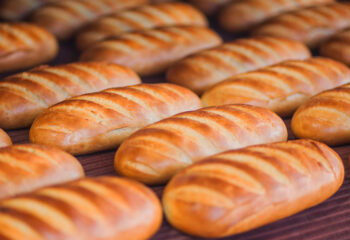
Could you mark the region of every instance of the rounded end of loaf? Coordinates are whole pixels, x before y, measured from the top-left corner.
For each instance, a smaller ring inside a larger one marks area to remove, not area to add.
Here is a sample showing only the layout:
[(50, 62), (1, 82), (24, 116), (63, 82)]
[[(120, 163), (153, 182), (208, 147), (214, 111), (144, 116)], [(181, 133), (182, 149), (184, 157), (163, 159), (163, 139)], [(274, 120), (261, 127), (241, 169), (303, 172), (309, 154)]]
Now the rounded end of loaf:
[(321, 44), (319, 51), (320, 55), (334, 59), (344, 63), (348, 65), (350, 65), (350, 31), (346, 31), (342, 33), (337, 35), (329, 40)]
[(11, 139), (7, 133), (3, 130), (0, 127), (0, 148), (5, 147), (12, 145), (12, 143)]
[(79, 50), (79, 51), (83, 51), (89, 47), (102, 41), (111, 36), (115, 36), (113, 35), (118, 33), (110, 33), (106, 32), (107, 30), (89, 30), (89, 28), (85, 28), (77, 34), (76, 41), (76, 45)]

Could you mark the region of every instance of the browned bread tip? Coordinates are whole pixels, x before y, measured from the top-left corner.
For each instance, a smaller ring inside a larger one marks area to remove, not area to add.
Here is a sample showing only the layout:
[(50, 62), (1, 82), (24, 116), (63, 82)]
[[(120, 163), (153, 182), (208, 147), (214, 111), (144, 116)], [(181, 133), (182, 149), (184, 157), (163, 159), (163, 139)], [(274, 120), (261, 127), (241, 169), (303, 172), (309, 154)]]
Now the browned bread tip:
[(337, 191), (343, 182), (344, 176), (344, 167), (341, 159), (335, 151), (321, 143), (309, 140), (293, 141), (254, 146), (215, 155), (208, 158), (185, 169), (176, 175), (165, 188), (162, 201), (165, 214), (171, 225), (184, 232), (193, 235), (203, 237), (223, 237), (247, 231), (292, 215), (298, 212), (323, 202)]
[(332, 37), (328, 40), (322, 44), (321, 44), (319, 52), (320, 52), (320, 55), (324, 56), (329, 57), (342, 62), (348, 65), (350, 65), (350, 30), (346, 30)]
[(121, 175), (149, 184), (158, 184), (167, 182), (176, 172), (200, 160), (205, 157), (227, 150), (240, 148), (251, 145), (283, 141), (287, 140), (287, 131), (282, 119), (272, 112), (263, 108), (245, 105), (225, 105), (225, 106), (205, 108), (190, 112), (182, 113), (150, 125), (138, 131), (127, 139), (118, 149), (114, 161), (116, 171)]
[(131, 33), (127, 33), (115, 38), (97, 43), (84, 51), (81, 56), (81, 61), (104, 61), (111, 62), (127, 66), (131, 68), (143, 76), (160, 73), (166, 70), (170, 65), (186, 56), (201, 50), (213, 47), (219, 45), (222, 41), (218, 34), (206, 27), (190, 26), (183, 26), (179, 27), (167, 27), (159, 29), (151, 29), (141, 32)]
[(0, 148), (2, 147), (6, 147), (12, 145), (12, 143), (11, 139), (5, 131), (0, 128)]
[(204, 93), (202, 97), (203, 106), (212, 106), (241, 103), (265, 107), (275, 112), (279, 115), (285, 117), (291, 116), (297, 108), (311, 97), (325, 90), (334, 88), (343, 84), (350, 82), (350, 69), (342, 63), (326, 58), (312, 58), (305, 60), (294, 60), (288, 61), (269, 67), (243, 74), (237, 75), (218, 84)]
[(0, 73), (27, 68), (51, 61), (57, 54), (58, 50), (58, 44), (54, 36), (41, 27), (33, 24), (23, 23), (0, 23)]
[(167, 81), (184, 86), (200, 94), (217, 83), (229, 77), (242, 73), (254, 70), (291, 59), (296, 60), (302, 60), (310, 57), (311, 55), (307, 47), (303, 44), (299, 42), (291, 40), (275, 37), (255, 37), (253, 38), (239, 39), (231, 42), (225, 43), (217, 47), (199, 52), (188, 57), (171, 66), (167, 72), (166, 77)]
[(95, 43), (124, 33), (168, 26), (179, 26), (183, 25), (198, 26), (207, 26), (207, 21), (204, 15), (199, 11), (193, 7), (191, 5), (179, 2), (175, 2), (173, 3), (163, 3), (159, 4), (145, 5), (129, 10), (122, 11), (114, 14), (103, 17), (87, 26), (78, 33), (76, 42), (79, 49), (83, 50)]
[(159, 229), (162, 219), (162, 212), (159, 200), (152, 190), (134, 181), (115, 177), (100, 177), (98, 178), (87, 178), (65, 184), (43, 188), (32, 193), (5, 200), (0, 203), (0, 239), (7, 239), (39, 240), (46, 239), (61, 240), (65, 239), (76, 240), (139, 240), (148, 239)]
[(189, 0), (189, 2), (198, 8), (205, 13), (209, 15), (211, 15), (218, 11), (223, 6), (231, 1), (238, 1), (236, 0)]

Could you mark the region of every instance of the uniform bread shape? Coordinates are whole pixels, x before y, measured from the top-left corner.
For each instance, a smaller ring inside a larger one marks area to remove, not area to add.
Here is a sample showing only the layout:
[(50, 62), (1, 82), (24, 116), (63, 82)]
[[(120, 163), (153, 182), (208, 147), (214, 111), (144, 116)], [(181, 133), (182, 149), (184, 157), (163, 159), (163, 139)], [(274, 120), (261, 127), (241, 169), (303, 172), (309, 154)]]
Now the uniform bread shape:
[(219, 23), (222, 28), (226, 30), (231, 32), (235, 32), (246, 31), (255, 26), (262, 23), (268, 19), (278, 15), (285, 12), (301, 8), (318, 4), (322, 4), (334, 2), (334, 0), (292, 0), (294, 1), (286, 0), (247, 0), (243, 1), (234, 1), (229, 4), (223, 8), (219, 15)]
[(118, 174), (149, 184), (157, 184), (164, 183), (168, 180), (178, 171), (200, 160), (205, 157), (227, 150), (240, 148), (251, 145), (283, 141), (287, 140), (287, 131), (283, 121), (277, 115), (270, 111), (263, 108), (245, 105), (225, 105), (225, 106), (205, 108), (196, 111), (183, 113), (177, 115), (150, 125), (138, 131), (127, 139), (119, 148), (115, 157), (115, 168)]
[(254, 30), (253, 35), (276, 36), (297, 40), (305, 43), (310, 47), (315, 47), (336, 33), (346, 28), (350, 27), (350, 3), (334, 3), (332, 4), (320, 5), (318, 6), (297, 10), (277, 16), (261, 26)]
[(12, 145), (12, 143), (11, 139), (5, 131), (3, 131), (0, 127), (0, 148), (5, 147)]
[(58, 43), (53, 35), (42, 28), (33, 24), (23, 23), (0, 23), (0, 73), (27, 68), (51, 61), (57, 54), (58, 50)]
[(189, 2), (198, 8), (205, 13), (209, 15), (211, 15), (218, 11), (218, 10), (226, 4), (232, 1), (238, 1), (236, 0), (189, 0)]
[(66, 100), (48, 109), (35, 120), (29, 132), (31, 142), (55, 146), (59, 147), (73, 154), (82, 154), (94, 152), (117, 147), (128, 136), (142, 127), (181, 112), (197, 109), (200, 107), (200, 99), (191, 91), (182, 87), (170, 84), (143, 84), (128, 87), (111, 89), (100, 92), (84, 95)]
[(336, 152), (322, 143), (309, 140), (298, 140), (286, 142), (254, 146), (215, 155), (208, 158), (187, 168), (176, 175), (165, 188), (162, 201), (165, 214), (170, 224), (180, 230), (189, 234), (204, 237), (223, 237), (247, 231), (289, 216), (320, 203), (334, 194), (339, 188), (343, 182), (344, 176), (344, 167), (342, 161)]
[(71, 0), (67, 1), (56, 1), (49, 3), (35, 11), (31, 17), (32, 22), (42, 26), (52, 33), (57, 37), (62, 40), (70, 38), (76, 31), (88, 23), (93, 21), (104, 15), (122, 10), (128, 8), (135, 7), (141, 4), (145, 4), (149, 0), (98, 0), (100, 1), (92, 0)]
[(167, 81), (184, 86), (200, 94), (217, 83), (229, 77), (242, 73), (254, 70), (281, 62), (286, 60), (295, 59), (302, 60), (310, 57), (311, 55), (309, 51), (305, 45), (296, 41), (273, 37), (256, 37), (254, 38), (239, 39), (231, 42), (225, 43), (217, 47), (199, 52), (188, 57), (171, 66), (167, 72), (166, 77)]
[(169, 27), (158, 29), (151, 29), (141, 32), (131, 33), (127, 33), (115, 38), (97, 43), (84, 51), (81, 56), (81, 61), (103, 61), (115, 63), (130, 67), (138, 73), (143, 76), (156, 74), (165, 71), (170, 65), (186, 56), (201, 50), (213, 47), (222, 43), (220, 36), (208, 28), (204, 27), (190, 26), (182, 26), (180, 27)]
[(43, 4), (50, 1), (55, 1), (53, 0), (2, 0), (0, 4), (0, 18), (5, 20), (12, 21), (18, 20), (21, 19), (29, 14), (30, 12), (39, 7)]
[(302, 105), (294, 114), (291, 122), (291, 126), (294, 134), (299, 138), (308, 138), (320, 141), (330, 145), (342, 145), (340, 144), (350, 143), (350, 84), (346, 84), (342, 86), (331, 90), (325, 91), (313, 97)]
[(87, 178), (61, 185), (44, 188), (29, 194), (5, 200), (0, 203), (0, 239), (29, 239), (33, 240), (42, 239), (102, 240), (123, 239), (148, 239), (159, 229), (162, 219), (162, 212), (159, 200), (152, 190), (134, 181), (115, 177), (101, 177), (97, 178)]
[(205, 17), (201, 12), (190, 5), (184, 3), (176, 2), (174, 3), (164, 3), (160, 4), (144, 5), (134, 9), (122, 11), (102, 18), (89, 25), (81, 31), (77, 36), (77, 45), (79, 49), (84, 49), (93, 44), (111, 37), (120, 35), (124, 33), (168, 26), (179, 26), (183, 25), (200, 26), (207, 26), (207, 21)]
[(322, 44), (321, 43), (320, 50), (320, 55), (334, 59), (342, 62), (348, 65), (350, 65), (350, 30), (347, 30), (338, 34), (337, 34)]
[(47, 108), (70, 97), (92, 92), (99, 91), (107, 88), (137, 84), (142, 82), (135, 72), (125, 67), (114, 64), (110, 64), (94, 62), (88, 63), (75, 63), (64, 65), (51, 67), (45, 66), (34, 69), (30, 71), (10, 76), (0, 82), (0, 127), (6, 129), (12, 129), (25, 127), (29, 126), (37, 115)]
[(307, 60), (294, 60), (288, 61), (269, 67), (243, 74), (237, 75), (218, 84), (204, 93), (202, 97), (203, 106), (212, 106), (241, 103), (264, 107), (269, 109), (281, 116), (286, 117), (291, 116), (297, 108), (311, 97), (325, 90), (334, 88), (344, 84), (350, 82), (350, 69), (342, 63), (326, 58), (311, 58)]
[(10, 197), (35, 190), (45, 186), (71, 181), (84, 177), (84, 171), (78, 160), (69, 154), (61, 150), (51, 147), (29, 144), (24, 144), (20, 145), (16, 145), (0, 148), (0, 173), (1, 177), (0, 188), (0, 199)]

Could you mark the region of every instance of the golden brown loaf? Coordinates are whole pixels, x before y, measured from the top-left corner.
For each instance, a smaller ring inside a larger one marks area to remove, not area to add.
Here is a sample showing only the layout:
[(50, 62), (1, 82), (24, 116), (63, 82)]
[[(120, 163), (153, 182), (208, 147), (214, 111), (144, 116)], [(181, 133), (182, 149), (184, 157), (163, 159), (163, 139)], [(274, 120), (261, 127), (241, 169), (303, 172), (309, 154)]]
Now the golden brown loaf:
[(3, 147), (9, 146), (12, 145), (12, 142), (10, 138), (7, 133), (0, 128), (0, 148)]
[(254, 35), (275, 36), (283, 37), (300, 41), (305, 43), (311, 47), (315, 47), (328, 38), (338, 32), (346, 28), (350, 27), (350, 3), (334, 3), (332, 4), (322, 5), (309, 8), (296, 10), (292, 12), (283, 14), (276, 17), (256, 29), (253, 33)]
[(140, 79), (135, 72), (125, 67), (113, 64), (97, 63), (75, 63), (64, 65), (51, 67), (45, 66), (33, 69), (33, 70), (11, 76), (0, 81), (0, 127), (6, 129), (11, 129), (25, 127), (29, 126), (38, 114), (50, 106), (70, 97), (114, 87), (131, 85), (140, 83)]
[(127, 33), (115, 38), (98, 43), (85, 50), (82, 54), (81, 61), (104, 61), (111, 62), (127, 66), (131, 68), (143, 76), (161, 73), (172, 64), (180, 59), (198, 51), (219, 45), (222, 41), (219, 35), (208, 28), (204, 27), (188, 26), (183, 26), (179, 27), (167, 27), (159, 29), (151, 29), (141, 32), (131, 33)]
[(165, 213), (168, 220), (173, 226), (189, 234), (204, 237), (222, 237), (247, 231), (291, 215), (320, 203), (328, 198), (338, 190), (344, 180), (344, 167), (342, 161), (336, 152), (322, 143), (308, 140), (293, 141), (255, 146), (214, 155), (185, 169), (175, 176), (166, 187), (162, 199)]
[(53, 35), (42, 28), (33, 24), (23, 23), (0, 23), (0, 73), (32, 67), (44, 63), (48, 62), (56, 56), (58, 51), (58, 43)]
[(89, 153), (116, 147), (126, 138), (135, 131), (144, 126), (181, 112), (197, 109), (200, 107), (200, 100), (194, 93), (189, 90), (179, 86), (170, 84), (142, 84), (128, 87), (111, 89), (100, 92), (84, 95), (66, 100), (48, 109), (35, 120), (30, 130), (30, 140), (35, 143), (50, 145), (59, 147), (74, 154), (80, 154)]
[(238, 1), (236, 0), (189, 0), (189, 2), (201, 10), (205, 13), (209, 15), (213, 14), (219, 9), (226, 4), (232, 1)]
[(296, 137), (303, 138), (308, 138), (324, 142), (330, 145), (338, 145), (348, 143), (350, 142), (350, 84), (347, 84), (331, 90), (325, 91), (313, 97), (299, 108), (294, 115), (292, 119), (291, 126)]
[(23, 144), (0, 148), (0, 199), (5, 198), (35, 190), (45, 186), (75, 180), (84, 176), (84, 171), (78, 160), (69, 154), (56, 148), (30, 144)]
[(44, 188), (32, 193), (2, 201), (0, 205), (0, 239), (6, 239), (41, 240), (45, 239), (58, 240), (135, 240), (148, 239), (159, 229), (162, 219), (161, 206), (157, 197), (150, 189), (134, 181), (113, 177), (100, 177), (98, 178), (86, 178), (66, 184)]
[(229, 77), (242, 73), (254, 70), (291, 59), (298, 59), (302, 60), (311, 57), (310, 53), (306, 46), (301, 43), (295, 41), (273, 37), (258, 37), (254, 38), (240, 39), (228, 43), (225, 43), (217, 47), (194, 54), (180, 61), (169, 68), (166, 77), (167, 81), (184, 86), (198, 93), (201, 93), (217, 83)]
[(273, 17), (285, 12), (305, 7), (314, 5), (334, 2), (336, 0), (244, 0), (242, 1), (234, 1), (229, 4), (223, 8), (219, 15), (219, 23), (222, 28), (228, 31), (233, 32), (246, 31), (255, 26)]
[(103, 17), (89, 25), (80, 32), (77, 37), (77, 44), (78, 48), (83, 49), (95, 43), (106, 39), (115, 36), (128, 32), (138, 31), (160, 27), (185, 25), (198, 26), (207, 26), (207, 21), (204, 15), (199, 11), (190, 5), (184, 3), (176, 2), (174, 3), (167, 3), (148, 5), (144, 5), (134, 9), (127, 10)]
[[(11, 21), (17, 20), (21, 19), (26, 16), (32, 11), (37, 8), (41, 6), (41, 5), (50, 1), (56, 1), (54, 0), (2, 0), (0, 3), (0, 18), (3, 19)], [(62, 1), (64, 0), (59, 0)]]
[(148, 0), (98, 0), (100, 1), (92, 0), (70, 0), (68, 1), (56, 1), (49, 3), (35, 11), (31, 18), (33, 22), (44, 27), (55, 35), (60, 39), (66, 39), (72, 36), (78, 29), (104, 15), (140, 5), (148, 2)]
[(225, 106), (206, 108), (200, 109), (196, 111), (183, 113), (177, 115), (150, 125), (138, 131), (127, 139), (120, 147), (117, 152), (115, 158), (115, 169), (120, 174), (148, 184), (157, 184), (166, 182), (178, 171), (205, 157), (227, 150), (241, 148), (250, 145), (283, 141), (287, 140), (287, 131), (283, 122), (277, 115), (270, 111), (263, 108), (245, 105), (225, 105)]
[(213, 106), (238, 103), (247, 104), (264, 107), (269, 109), (284, 117), (290, 116), (298, 107), (312, 96), (325, 90), (333, 88), (350, 82), (350, 69), (342, 63), (326, 58), (311, 58), (303, 61), (297, 60), (287, 61), (276, 65), (251, 72), (234, 76), (216, 85), (204, 93), (202, 97), (203, 106)]
[(346, 31), (340, 33), (335, 35), (335, 36), (323, 43), (320, 48), (320, 54), (323, 56), (329, 57), (342, 62), (348, 65), (350, 65), (350, 30), (346, 30)]

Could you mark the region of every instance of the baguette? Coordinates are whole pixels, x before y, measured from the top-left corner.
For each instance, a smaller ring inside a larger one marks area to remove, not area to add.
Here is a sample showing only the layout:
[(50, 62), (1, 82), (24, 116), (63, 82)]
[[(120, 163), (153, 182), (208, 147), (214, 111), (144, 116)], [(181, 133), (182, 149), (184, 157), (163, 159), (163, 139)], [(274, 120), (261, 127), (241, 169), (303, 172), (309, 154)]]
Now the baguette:
[(2, 0), (0, 3), (0, 18), (9, 21), (14, 21), (19, 20), (25, 17), (34, 10), (38, 8), (44, 4), (45, 3), (51, 1), (55, 1), (53, 0)]
[(295, 135), (300, 138), (308, 138), (320, 141), (332, 146), (344, 144), (350, 142), (350, 84), (346, 84), (342, 86), (331, 90), (325, 91), (313, 97), (302, 105), (295, 113), (290, 124)]
[(232, 1), (238, 1), (236, 0), (189, 0), (189, 2), (198, 8), (206, 14), (208, 15), (212, 15), (217, 12), (220, 8), (226, 4), (227, 4)]
[(121, 175), (149, 184), (159, 184), (167, 182), (176, 172), (195, 162), (205, 157), (227, 150), (241, 148), (250, 145), (283, 141), (287, 140), (287, 132), (286, 127), (283, 122), (277, 115), (270, 111), (263, 108), (245, 105), (226, 105), (224, 106), (200, 109), (196, 111), (183, 113), (150, 125), (138, 131), (127, 139), (120, 147), (116, 154), (114, 163), (116, 171)]
[(208, 28), (191, 26), (184, 26), (180, 27), (168, 27), (160, 29), (152, 29), (141, 32), (123, 34), (122, 36), (118, 37), (98, 43), (87, 49), (81, 54), (81, 61), (104, 61), (116, 63), (127, 66), (131, 68), (143, 76), (161, 73), (172, 64), (180, 59), (198, 51), (218, 45), (222, 42), (221, 38), (214, 32)]
[(29, 126), (37, 115), (50, 106), (70, 97), (92, 92), (99, 91), (107, 88), (114, 87), (131, 85), (140, 83), (140, 78), (131, 70), (127, 68), (113, 64), (97, 63), (75, 63), (52, 67), (43, 66), (24, 73), (14, 75), (6, 78), (0, 82), (0, 128), (9, 129), (21, 128)]
[(338, 34), (337, 34), (322, 44), (321, 43), (320, 50), (320, 55), (327, 57), (329, 57), (342, 62), (348, 65), (350, 65), (350, 30), (347, 30)]
[(218, 21), (221, 27), (225, 30), (231, 32), (235, 32), (246, 31), (259, 24), (262, 23), (268, 19), (283, 13), (293, 10), (309, 6), (334, 2), (335, 0), (278, 0), (245, 0), (243, 1), (234, 1), (230, 3), (220, 12)]
[(350, 27), (350, 3), (334, 3), (332, 4), (322, 5), (303, 9), (295, 10), (295, 11), (279, 15), (256, 29), (252, 34), (256, 36), (274, 36), (283, 37), (300, 41), (305, 43), (310, 47), (314, 48), (334, 34), (346, 28)]
[(12, 145), (12, 143), (11, 139), (5, 131), (3, 131), (0, 127), (0, 148), (5, 147)]
[(0, 23), (0, 73), (27, 68), (51, 61), (57, 54), (58, 50), (58, 44), (54, 36), (42, 28), (33, 24), (23, 23)]
[(101, 177), (97, 178), (87, 178), (70, 183), (41, 189), (32, 193), (2, 201), (0, 205), (0, 239), (16, 239), (37, 240), (41, 239), (64, 240), (116, 240), (148, 239), (159, 229), (162, 219), (161, 206), (157, 197), (150, 189), (134, 181), (113, 177)]
[(217, 83), (229, 77), (242, 73), (254, 70), (291, 59), (303, 60), (312, 56), (306, 46), (301, 43), (294, 41), (280, 38), (270, 37), (257, 37), (255, 38), (239, 39), (229, 43), (225, 43), (215, 48), (199, 52), (180, 61), (168, 69), (166, 76), (167, 81), (184, 86), (200, 94)]
[(196, 109), (200, 107), (200, 100), (194, 93), (187, 89), (171, 84), (143, 84), (122, 88), (110, 89), (100, 92), (84, 95), (66, 100), (48, 109), (35, 120), (30, 130), (29, 136), (31, 142), (55, 146), (59, 147), (73, 154), (85, 154), (117, 147), (122, 141), (135, 131), (144, 126), (175, 114), (182, 112)]
[(344, 177), (344, 167), (341, 159), (335, 151), (321, 143), (309, 140), (297, 140), (287, 142), (248, 147), (243, 149), (230, 151), (212, 156), (187, 168), (176, 175), (165, 188), (162, 201), (166, 217), (172, 226), (184, 232), (193, 235), (203, 237), (223, 237), (247, 231), (289, 216), (320, 203), (324, 201), (335, 193), (343, 183)]
[(31, 17), (31, 21), (45, 28), (61, 40), (69, 39), (75, 32), (88, 23), (93, 21), (104, 15), (122, 10), (128, 8), (135, 7), (141, 4), (145, 4), (149, 0), (73, 0), (68, 1), (56, 1), (49, 3), (35, 11)]
[(184, 3), (177, 2), (173, 3), (166, 3), (141, 6), (137, 8), (123, 11), (104, 17), (89, 25), (80, 32), (77, 37), (77, 47), (82, 50), (95, 43), (104, 40), (108, 38), (117, 36), (127, 32), (131, 32), (161, 27), (185, 25), (200, 26), (207, 26), (208, 24), (204, 15), (199, 11), (190, 5)]
[(56, 148), (30, 144), (23, 144), (21, 145), (16, 145), (0, 148), (0, 173), (1, 177), (0, 188), (0, 199), (11, 197), (20, 194), (33, 191), (42, 187), (54, 184), (75, 180), (84, 176), (84, 171), (78, 160), (72, 156)]
[(312, 96), (324, 91), (350, 82), (350, 69), (341, 63), (327, 58), (312, 58), (304, 61), (288, 61), (269, 67), (232, 77), (216, 85), (204, 93), (202, 97), (203, 106), (212, 106), (241, 103), (264, 107), (273, 111), (283, 117), (290, 117), (298, 107)]

